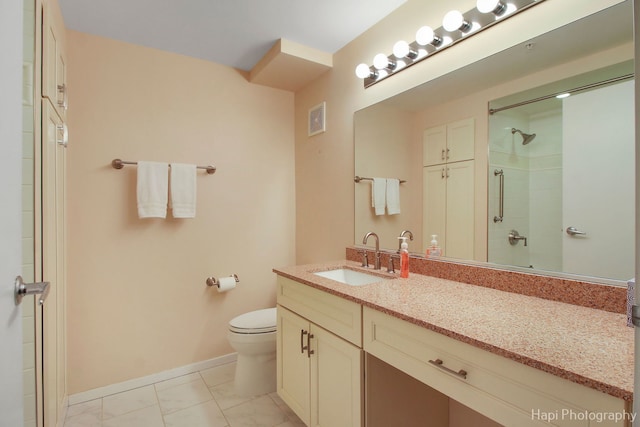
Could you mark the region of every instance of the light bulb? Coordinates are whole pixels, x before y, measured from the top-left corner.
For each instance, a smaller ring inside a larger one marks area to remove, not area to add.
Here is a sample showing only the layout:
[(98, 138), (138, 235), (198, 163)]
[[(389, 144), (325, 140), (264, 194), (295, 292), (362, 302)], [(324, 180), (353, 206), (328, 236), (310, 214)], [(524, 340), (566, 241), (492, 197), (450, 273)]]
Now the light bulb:
[(384, 54), (380, 53), (375, 56), (373, 60), (373, 64), (376, 69), (381, 70), (385, 69), (389, 67), (389, 61), (388, 57)]
[(499, 16), (504, 13), (506, 9), (506, 5), (502, 1), (498, 0), (477, 0), (477, 9), (482, 13), (492, 13), (497, 16)]
[(365, 63), (361, 63), (356, 67), (355, 72), (357, 77), (363, 79), (371, 77), (372, 73), (369, 66)]
[(417, 31), (416, 36), (416, 43), (422, 46), (432, 43), (435, 37), (435, 34), (432, 28), (428, 26), (423, 26)]
[(393, 54), (398, 58), (403, 58), (407, 56), (409, 54), (410, 50), (409, 45), (406, 41), (402, 40), (396, 42), (393, 48)]
[(445, 15), (443, 19), (443, 28), (447, 31), (452, 32), (457, 30), (464, 31), (468, 30), (470, 28), (470, 24), (464, 20), (462, 13), (456, 10), (452, 10)]

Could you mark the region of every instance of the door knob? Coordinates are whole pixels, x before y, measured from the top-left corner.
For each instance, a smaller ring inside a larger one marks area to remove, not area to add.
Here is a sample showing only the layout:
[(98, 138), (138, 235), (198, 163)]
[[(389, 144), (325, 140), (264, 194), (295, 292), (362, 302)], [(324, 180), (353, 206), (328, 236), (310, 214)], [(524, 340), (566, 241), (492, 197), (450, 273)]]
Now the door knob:
[(41, 306), (44, 302), (47, 297), (49, 293), (50, 287), (50, 283), (46, 282), (24, 283), (21, 276), (17, 276), (15, 280), (15, 290), (14, 294), (15, 304), (18, 305), (21, 303), (23, 296), (28, 295), (41, 295), (38, 301)]
[(579, 230), (572, 226), (571, 226), (566, 229), (566, 233), (571, 236), (581, 235), (585, 235), (588, 233)]

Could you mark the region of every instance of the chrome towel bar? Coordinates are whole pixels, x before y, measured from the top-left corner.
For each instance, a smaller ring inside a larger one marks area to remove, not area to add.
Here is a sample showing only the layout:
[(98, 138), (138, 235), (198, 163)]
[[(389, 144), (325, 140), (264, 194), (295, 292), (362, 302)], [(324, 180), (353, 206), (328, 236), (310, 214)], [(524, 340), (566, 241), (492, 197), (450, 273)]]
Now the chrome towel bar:
[[(121, 169), (126, 165), (137, 165), (138, 163), (134, 161), (126, 161), (119, 159), (114, 159), (111, 163), (112, 167), (116, 169)], [(215, 173), (217, 168), (214, 166), (209, 165), (205, 166), (196, 166), (197, 169), (205, 169), (208, 175), (209, 174), (213, 174)]]
[[(356, 176), (355, 175), (354, 182), (358, 183), (363, 180), (373, 181), (373, 178)], [(400, 183), (405, 183), (408, 181), (404, 180), (399, 180)]]

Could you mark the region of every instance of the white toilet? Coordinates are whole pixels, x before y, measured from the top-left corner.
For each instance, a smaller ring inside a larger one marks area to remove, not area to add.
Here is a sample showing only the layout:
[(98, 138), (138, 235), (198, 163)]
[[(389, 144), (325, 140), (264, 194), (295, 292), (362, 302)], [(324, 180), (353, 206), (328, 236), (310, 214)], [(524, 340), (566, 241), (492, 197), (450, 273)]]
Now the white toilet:
[(246, 313), (232, 319), (229, 323), (228, 339), (230, 344), (238, 354), (235, 378), (235, 391), (237, 395), (246, 396), (262, 394), (276, 391), (276, 328), (277, 320), (276, 307)]

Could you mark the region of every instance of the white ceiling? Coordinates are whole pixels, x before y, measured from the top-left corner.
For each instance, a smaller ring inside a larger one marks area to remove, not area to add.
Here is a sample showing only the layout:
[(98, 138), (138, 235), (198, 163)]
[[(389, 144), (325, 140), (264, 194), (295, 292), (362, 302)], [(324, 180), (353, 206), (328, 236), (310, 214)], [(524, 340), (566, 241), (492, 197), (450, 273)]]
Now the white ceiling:
[(282, 38), (329, 53), (333, 54), (405, 2), (404, 0), (59, 0), (66, 27), (70, 29), (207, 60), (247, 71), (251, 70), (278, 39)]

